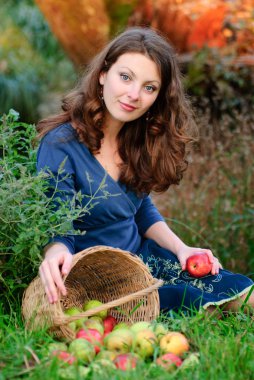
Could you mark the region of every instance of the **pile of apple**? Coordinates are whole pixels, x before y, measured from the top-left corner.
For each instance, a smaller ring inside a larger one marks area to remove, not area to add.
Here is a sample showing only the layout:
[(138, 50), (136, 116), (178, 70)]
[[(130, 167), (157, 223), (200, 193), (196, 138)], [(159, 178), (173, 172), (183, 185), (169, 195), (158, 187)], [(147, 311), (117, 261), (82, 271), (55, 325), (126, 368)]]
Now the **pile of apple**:
[[(189, 343), (185, 335), (180, 332), (174, 331), (169, 331), (165, 324), (157, 322), (148, 322), (142, 321), (128, 325), (124, 322), (119, 322), (105, 310), (98, 313), (90, 317), (83, 317), (69, 324), (71, 328), (75, 331), (75, 338), (67, 344), (62, 342), (55, 342), (50, 344), (49, 351), (51, 355), (66, 363), (71, 365), (75, 363), (81, 364), (86, 366), (95, 361), (98, 365), (107, 366), (125, 371), (136, 367), (140, 361), (153, 362), (169, 371), (171, 371), (181, 366), (187, 359), (183, 359), (189, 349)], [(90, 300), (84, 304), (83, 311), (75, 306), (65, 310), (65, 314), (69, 316), (76, 315), (104, 304), (97, 300)]]

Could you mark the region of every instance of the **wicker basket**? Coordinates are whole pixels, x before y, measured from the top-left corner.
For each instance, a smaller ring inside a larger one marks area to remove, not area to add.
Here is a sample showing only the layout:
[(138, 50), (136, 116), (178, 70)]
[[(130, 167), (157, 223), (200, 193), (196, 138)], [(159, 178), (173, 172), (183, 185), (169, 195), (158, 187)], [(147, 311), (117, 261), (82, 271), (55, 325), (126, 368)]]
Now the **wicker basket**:
[[(156, 318), (159, 314), (159, 304), (158, 289), (164, 281), (153, 278), (148, 269), (141, 259), (129, 252), (118, 249), (105, 246), (96, 246), (77, 253), (73, 259), (72, 268), (70, 272), (64, 280), (67, 291), (67, 297), (59, 296), (59, 301), (53, 305), (49, 303), (42, 284), (40, 278), (36, 277), (31, 283), (24, 293), (22, 305), (22, 311), (27, 327), (34, 330), (40, 328), (46, 328), (58, 338), (63, 338), (70, 340), (74, 338), (75, 334), (68, 324), (84, 316), (91, 316), (102, 310), (109, 310), (111, 314), (120, 322), (132, 323), (138, 321), (150, 321)], [(82, 307), (84, 303), (91, 299), (96, 299), (101, 301), (105, 304), (75, 316), (66, 316), (63, 311), (72, 306)]]

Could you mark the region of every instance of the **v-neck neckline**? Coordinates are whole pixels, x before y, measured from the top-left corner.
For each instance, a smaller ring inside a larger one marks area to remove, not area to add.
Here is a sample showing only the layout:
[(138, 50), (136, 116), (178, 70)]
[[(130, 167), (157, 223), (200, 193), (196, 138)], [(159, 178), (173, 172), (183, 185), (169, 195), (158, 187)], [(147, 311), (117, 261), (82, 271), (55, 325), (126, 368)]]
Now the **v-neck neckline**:
[(120, 181), (120, 178), (117, 180), (112, 177), (100, 162), (96, 157), (97, 156), (94, 156), (90, 151), (91, 156), (93, 157), (96, 162), (100, 167), (107, 175), (110, 179), (119, 185), (121, 184), (122, 185)]
[(82, 144), (87, 151), (88, 151), (90, 155), (93, 159), (94, 161), (101, 170), (105, 173), (106, 173), (107, 177), (121, 188), (122, 190), (126, 188), (126, 186), (120, 182), (120, 179), (116, 180), (112, 177), (99, 161), (90, 151), (86, 145), (84, 144)]

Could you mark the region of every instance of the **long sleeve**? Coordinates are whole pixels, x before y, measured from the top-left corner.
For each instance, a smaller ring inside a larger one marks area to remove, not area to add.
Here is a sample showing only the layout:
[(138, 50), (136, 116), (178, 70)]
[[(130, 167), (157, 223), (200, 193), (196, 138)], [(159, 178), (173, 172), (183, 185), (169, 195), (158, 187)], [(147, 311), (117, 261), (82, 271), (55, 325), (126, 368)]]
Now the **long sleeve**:
[[(53, 178), (51, 175), (49, 181), (50, 187), (48, 195), (50, 198), (53, 194), (54, 202), (56, 209), (58, 206), (57, 198), (67, 202), (72, 200), (75, 193), (75, 177), (74, 166), (70, 156), (68, 153), (68, 144), (60, 140), (65, 136), (61, 136), (54, 130), (46, 135), (42, 140), (37, 155), (37, 172), (43, 171), (47, 173), (53, 173)], [(51, 238), (49, 242), (61, 242), (67, 246), (71, 253), (74, 253), (74, 237), (70, 235), (63, 236), (55, 236)], [(64, 165), (60, 173), (59, 171), (60, 165), (61, 167), (64, 161)]]
[(147, 229), (155, 223), (159, 221), (164, 221), (164, 219), (155, 206), (152, 201), (150, 196), (146, 196), (142, 201), (141, 205), (136, 214), (135, 219), (140, 234), (143, 235), (147, 230)]

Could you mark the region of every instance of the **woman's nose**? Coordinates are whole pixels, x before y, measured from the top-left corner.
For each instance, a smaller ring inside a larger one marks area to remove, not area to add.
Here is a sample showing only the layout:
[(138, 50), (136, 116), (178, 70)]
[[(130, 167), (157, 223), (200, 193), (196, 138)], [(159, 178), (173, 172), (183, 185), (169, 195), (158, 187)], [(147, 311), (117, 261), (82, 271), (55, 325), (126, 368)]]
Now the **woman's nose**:
[(132, 100), (135, 101), (139, 99), (140, 95), (140, 87), (137, 85), (132, 85), (130, 89), (129, 87), (128, 97)]

